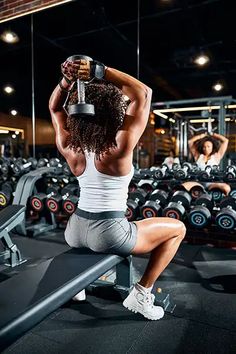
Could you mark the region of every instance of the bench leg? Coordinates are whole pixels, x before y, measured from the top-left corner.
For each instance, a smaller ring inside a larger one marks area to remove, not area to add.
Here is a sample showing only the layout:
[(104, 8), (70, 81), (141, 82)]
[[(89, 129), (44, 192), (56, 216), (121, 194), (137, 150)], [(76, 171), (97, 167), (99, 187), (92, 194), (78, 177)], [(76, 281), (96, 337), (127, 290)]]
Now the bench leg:
[(119, 291), (122, 295), (127, 296), (131, 289), (134, 283), (133, 277), (133, 273), (132, 256), (125, 258), (122, 262), (116, 265), (116, 276), (115, 289)]
[(0, 255), (3, 257), (5, 253), (6, 257), (7, 256), (9, 262), (10, 263), (6, 265), (9, 265), (13, 267), (14, 267), (24, 262), (24, 260), (22, 259), (20, 251), (16, 245), (16, 244), (13, 243), (7, 231), (3, 230), (5, 231), (1, 234), (1, 240), (6, 250)]

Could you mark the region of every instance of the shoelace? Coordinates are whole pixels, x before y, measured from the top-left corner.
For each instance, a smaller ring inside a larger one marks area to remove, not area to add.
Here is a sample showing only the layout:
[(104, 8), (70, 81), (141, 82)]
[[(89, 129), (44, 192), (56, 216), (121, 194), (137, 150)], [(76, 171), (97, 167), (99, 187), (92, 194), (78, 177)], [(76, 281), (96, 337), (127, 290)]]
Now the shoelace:
[(151, 305), (152, 308), (154, 305), (155, 295), (151, 293), (147, 293), (145, 297), (146, 302)]

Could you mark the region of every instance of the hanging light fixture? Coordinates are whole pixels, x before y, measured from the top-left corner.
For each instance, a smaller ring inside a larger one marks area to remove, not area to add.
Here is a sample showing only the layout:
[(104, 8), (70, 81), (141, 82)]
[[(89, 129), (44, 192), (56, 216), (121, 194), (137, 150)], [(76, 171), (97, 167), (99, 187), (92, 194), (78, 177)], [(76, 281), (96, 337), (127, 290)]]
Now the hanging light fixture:
[(9, 43), (11, 44), (16, 43), (19, 41), (19, 38), (17, 34), (16, 33), (9, 30), (7, 30), (3, 32), (0, 37), (4, 42)]

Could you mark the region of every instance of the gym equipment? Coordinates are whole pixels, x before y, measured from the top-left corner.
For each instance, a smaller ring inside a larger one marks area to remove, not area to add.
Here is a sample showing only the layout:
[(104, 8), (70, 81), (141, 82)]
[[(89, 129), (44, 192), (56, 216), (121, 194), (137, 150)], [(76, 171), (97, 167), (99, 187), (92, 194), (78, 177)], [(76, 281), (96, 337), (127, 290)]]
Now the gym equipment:
[[(68, 112), (70, 116), (81, 117), (94, 116), (95, 114), (94, 106), (95, 105), (86, 103), (85, 98), (85, 81), (81, 80), (82, 79), (77, 79), (77, 86), (78, 102), (79, 103), (75, 104), (68, 105)], [(72, 62), (79, 59), (84, 59), (90, 61), (92, 64), (93, 60), (93, 59), (87, 56), (83, 55), (74, 55), (70, 57), (67, 60)]]
[(198, 198), (204, 193), (206, 193), (204, 187), (200, 183), (192, 181), (189, 181), (182, 183), (182, 185), (190, 194), (193, 200), (197, 199)]
[(37, 168), (48, 166), (49, 162), (49, 160), (45, 158), (40, 158), (37, 163)]
[(58, 193), (54, 193), (47, 197), (46, 202), (46, 207), (53, 213), (58, 213), (62, 208), (67, 214), (71, 215), (75, 210), (76, 209), (79, 198), (74, 194), (78, 194), (78, 185), (72, 184), (68, 185), (62, 189), (61, 194), (61, 195)]
[[(37, 211), (35, 212), (39, 212), (43, 211), (44, 208), (46, 203), (46, 200), (54, 196), (57, 197), (55, 196), (59, 195), (59, 191), (60, 187), (57, 185), (53, 185), (49, 187), (48, 186), (46, 193), (37, 193), (31, 196), (29, 200), (29, 203), (33, 210)], [(52, 208), (53, 210), (53, 207)]]
[(236, 178), (236, 167), (231, 165), (232, 166), (227, 166), (226, 169), (225, 180), (228, 181), (235, 180)]
[[(49, 167), (44, 167), (33, 170), (28, 173), (21, 176), (18, 182), (16, 187), (13, 201), (13, 205), (22, 205), (27, 206), (28, 201), (30, 197), (33, 193), (37, 192), (36, 184), (44, 180), (45, 176), (51, 173), (55, 173), (55, 168)], [(31, 224), (24, 219), (23, 221), (18, 224), (15, 228), (15, 232), (21, 235), (29, 236), (33, 237), (43, 232), (55, 229), (57, 225), (54, 214), (48, 212), (38, 220), (36, 224)]]
[(13, 164), (12, 169), (13, 172), (15, 176), (21, 176), (21, 175), (30, 171), (30, 169), (36, 169), (37, 167), (37, 159), (31, 157), (31, 158), (28, 159), (27, 162), (22, 164), (22, 161), (17, 161)]
[(1, 187), (0, 190), (0, 208), (3, 208), (10, 204), (11, 201), (13, 197), (13, 192), (14, 190), (13, 183), (9, 182), (4, 182)]
[(162, 179), (168, 176), (167, 175), (167, 174), (169, 170), (168, 165), (167, 165), (163, 163), (161, 168), (154, 168), (152, 172), (153, 173), (153, 177), (157, 179)]
[(235, 229), (236, 225), (236, 201), (234, 198), (230, 197), (224, 197), (219, 204), (220, 210), (217, 214), (215, 220), (216, 225), (225, 230), (231, 230)]
[(186, 162), (184, 164), (183, 162), (182, 168), (178, 169), (174, 171), (174, 177), (177, 179), (186, 179), (189, 175), (190, 172), (192, 168), (192, 165), (190, 163)]
[(131, 193), (129, 193), (127, 203), (127, 208), (125, 216), (130, 221), (136, 220), (136, 218), (140, 216), (139, 213), (139, 207), (144, 204), (146, 199), (147, 193), (143, 189), (139, 188), (137, 190)]
[(176, 191), (171, 198), (171, 202), (164, 208), (163, 212), (163, 216), (174, 218), (179, 220), (183, 220), (185, 214), (186, 208), (187, 210), (190, 206), (191, 201), (191, 197), (189, 193), (184, 191)]
[(4, 209), (0, 211), (0, 239), (5, 250), (0, 252), (0, 263), (8, 261), (7, 265), (14, 267), (26, 261), (22, 257), (20, 251), (16, 245), (12, 241), (9, 232), (18, 224), (23, 221), (25, 212), (25, 207), (21, 205), (9, 205)]
[(217, 203), (222, 199), (223, 195), (223, 193), (221, 189), (217, 187), (213, 188), (207, 192), (212, 196), (213, 201), (215, 201)]
[(211, 173), (212, 173), (212, 167), (208, 165), (205, 168), (205, 170), (200, 172), (198, 176), (199, 180), (202, 181), (212, 181), (214, 179)]
[(158, 182), (153, 179), (141, 179), (138, 183), (137, 188), (141, 188), (142, 189), (148, 193), (153, 191), (157, 188), (158, 184)]
[(188, 214), (188, 219), (191, 225), (198, 228), (203, 228), (210, 223), (211, 219), (211, 212), (213, 208), (212, 196), (206, 193), (204, 194), (203, 194), (196, 200), (195, 205), (190, 211)]
[[(132, 257), (125, 258), (117, 255), (96, 253), (86, 249), (72, 249), (54, 257), (50, 258), (23, 272), (20, 272), (6, 281), (0, 283), (1, 303), (5, 305), (1, 307), (0, 326), (0, 351), (7, 346), (28, 330), (44, 319), (48, 315), (70, 300), (75, 294), (84, 289), (113, 267), (116, 267), (116, 280), (113, 286), (123, 297), (127, 295), (133, 285), (132, 268)], [(17, 303), (17, 307), (12, 305)], [(11, 289), (17, 289), (15, 292)]]
[(162, 214), (162, 208), (166, 205), (168, 197), (168, 195), (165, 191), (157, 189), (150, 194), (149, 199), (150, 200), (146, 200), (145, 204), (140, 207), (140, 213), (143, 218), (147, 218), (161, 216)]

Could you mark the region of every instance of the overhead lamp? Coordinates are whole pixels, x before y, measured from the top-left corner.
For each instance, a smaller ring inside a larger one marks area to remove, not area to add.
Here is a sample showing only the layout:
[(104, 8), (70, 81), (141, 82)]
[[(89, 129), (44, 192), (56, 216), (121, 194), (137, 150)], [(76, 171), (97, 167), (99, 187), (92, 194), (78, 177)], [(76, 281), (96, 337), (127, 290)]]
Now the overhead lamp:
[(10, 111), (11, 115), (16, 116), (18, 112), (14, 109), (13, 109)]
[(202, 66), (206, 65), (209, 61), (210, 60), (208, 56), (206, 55), (198, 55), (200, 56), (196, 57), (194, 61), (195, 63), (196, 64), (200, 66)]
[(0, 37), (4, 42), (14, 44), (12, 43), (17, 43), (19, 41), (19, 37), (18, 36), (15, 32), (9, 31), (4, 31), (1, 35)]
[(165, 134), (165, 130), (162, 129), (160, 132), (163, 136)]
[(206, 123), (211, 122), (211, 123), (215, 121), (215, 119), (213, 118), (211, 119), (190, 119), (190, 123)]
[(5, 93), (10, 94), (14, 92), (14, 88), (12, 86), (8, 85), (3, 88), (3, 89)]
[(223, 85), (220, 83), (216, 83), (213, 87), (214, 90), (218, 92), (222, 90), (223, 89)]
[(9, 130), (6, 130), (0, 129), (0, 134), (8, 134), (9, 132)]
[(15, 139), (16, 137), (16, 135), (14, 134), (12, 134), (12, 138)]

